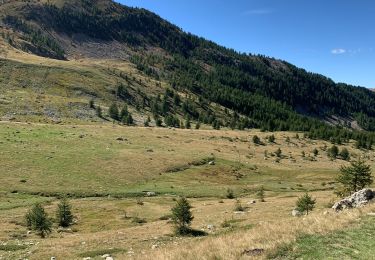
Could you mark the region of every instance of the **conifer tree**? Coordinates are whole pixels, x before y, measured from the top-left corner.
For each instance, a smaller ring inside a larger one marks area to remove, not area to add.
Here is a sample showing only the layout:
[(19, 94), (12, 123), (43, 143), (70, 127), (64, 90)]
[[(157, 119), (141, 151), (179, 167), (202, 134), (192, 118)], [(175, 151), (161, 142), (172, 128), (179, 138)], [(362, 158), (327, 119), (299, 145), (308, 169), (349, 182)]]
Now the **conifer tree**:
[(371, 169), (370, 165), (365, 164), (365, 163), (362, 159), (352, 162), (350, 166), (345, 166), (341, 167), (340, 172), (336, 180), (340, 183), (342, 187), (338, 187), (341, 194), (338, 193), (338, 195), (344, 196), (360, 190), (373, 183), (373, 178)]
[(315, 207), (316, 201), (316, 199), (313, 199), (307, 192), (306, 194), (299, 198), (296, 203), (296, 209), (301, 212), (306, 212), (307, 216), (311, 210), (312, 211)]
[(42, 204), (35, 204), (32, 209), (28, 211), (25, 217), (26, 221), (27, 227), (38, 232), (39, 235), (43, 238), (45, 238), (52, 230), (52, 223), (44, 209), (41, 205)]
[(176, 234), (180, 235), (184, 235), (188, 234), (190, 230), (190, 226), (191, 222), (194, 218), (191, 212), (191, 206), (187, 200), (187, 199), (183, 197), (178, 200), (176, 204), (172, 209), (172, 219), (175, 225), (176, 230)]
[(69, 227), (73, 222), (73, 216), (70, 203), (69, 202), (66, 198), (63, 198), (58, 205), (56, 215), (59, 226), (64, 227)]
[(110, 118), (112, 118), (114, 120), (118, 121), (119, 119), (119, 111), (117, 106), (114, 102), (110, 107), (109, 110), (109, 114)]

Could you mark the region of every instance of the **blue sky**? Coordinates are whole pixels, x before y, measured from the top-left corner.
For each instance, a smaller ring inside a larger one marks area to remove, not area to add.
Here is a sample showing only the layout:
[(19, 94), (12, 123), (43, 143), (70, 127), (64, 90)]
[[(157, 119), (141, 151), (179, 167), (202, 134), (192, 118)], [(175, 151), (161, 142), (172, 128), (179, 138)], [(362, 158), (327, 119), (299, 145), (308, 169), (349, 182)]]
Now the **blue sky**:
[(131, 6), (143, 7), (154, 12), (185, 30), (239, 51), (265, 55), (285, 60), (309, 71), (323, 74), (338, 82), (343, 82), (368, 87), (375, 88), (375, 0), (369, 0), (231, 0), (117, 0), (118, 2)]

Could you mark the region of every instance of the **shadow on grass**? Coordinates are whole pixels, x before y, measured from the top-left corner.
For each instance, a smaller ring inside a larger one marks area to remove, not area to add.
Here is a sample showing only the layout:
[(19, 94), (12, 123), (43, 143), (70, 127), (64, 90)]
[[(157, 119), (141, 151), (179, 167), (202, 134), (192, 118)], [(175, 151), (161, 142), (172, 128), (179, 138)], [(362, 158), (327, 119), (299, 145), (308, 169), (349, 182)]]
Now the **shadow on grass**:
[(176, 235), (181, 236), (194, 237), (198, 237), (207, 236), (208, 234), (207, 232), (200, 230), (193, 229), (189, 228), (189, 229), (182, 231), (184, 232), (178, 232), (177, 230)]

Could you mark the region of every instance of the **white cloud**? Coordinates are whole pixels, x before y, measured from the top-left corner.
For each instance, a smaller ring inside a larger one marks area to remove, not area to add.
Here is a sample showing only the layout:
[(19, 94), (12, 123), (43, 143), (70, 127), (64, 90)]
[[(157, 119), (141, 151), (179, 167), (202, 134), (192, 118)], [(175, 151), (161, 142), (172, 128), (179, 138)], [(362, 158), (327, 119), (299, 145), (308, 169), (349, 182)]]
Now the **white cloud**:
[(346, 50), (341, 48), (336, 48), (338, 49), (333, 49), (332, 48), (331, 53), (335, 55), (343, 54), (347, 52)]
[(253, 10), (248, 10), (244, 12), (243, 11), (243, 15), (264, 15), (273, 13), (273, 11), (269, 9), (251, 9)]

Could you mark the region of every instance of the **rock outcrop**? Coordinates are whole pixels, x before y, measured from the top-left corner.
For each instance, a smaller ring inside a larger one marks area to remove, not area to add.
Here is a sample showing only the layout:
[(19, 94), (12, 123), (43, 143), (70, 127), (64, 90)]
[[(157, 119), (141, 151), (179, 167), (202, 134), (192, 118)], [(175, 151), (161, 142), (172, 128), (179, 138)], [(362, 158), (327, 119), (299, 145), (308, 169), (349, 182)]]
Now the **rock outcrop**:
[(361, 207), (361, 206), (365, 205), (371, 201), (375, 196), (375, 192), (370, 189), (364, 189), (355, 193), (348, 197), (347, 197), (336, 203), (334, 205), (332, 208), (336, 211), (340, 211), (345, 209)]

